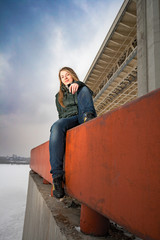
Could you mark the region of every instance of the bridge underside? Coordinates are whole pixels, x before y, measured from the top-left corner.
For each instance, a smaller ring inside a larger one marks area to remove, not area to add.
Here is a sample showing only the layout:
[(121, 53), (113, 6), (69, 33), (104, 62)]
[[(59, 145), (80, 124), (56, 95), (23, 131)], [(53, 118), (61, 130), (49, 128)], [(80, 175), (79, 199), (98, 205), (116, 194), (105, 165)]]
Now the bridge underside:
[(114, 22), (103, 43), (87, 74), (84, 81), (94, 92), (94, 102), (98, 117), (106, 112), (114, 109), (117, 107), (137, 98), (137, 32), (137, 24), (136, 5), (136, 1), (125, 1), (121, 8), (117, 17)]

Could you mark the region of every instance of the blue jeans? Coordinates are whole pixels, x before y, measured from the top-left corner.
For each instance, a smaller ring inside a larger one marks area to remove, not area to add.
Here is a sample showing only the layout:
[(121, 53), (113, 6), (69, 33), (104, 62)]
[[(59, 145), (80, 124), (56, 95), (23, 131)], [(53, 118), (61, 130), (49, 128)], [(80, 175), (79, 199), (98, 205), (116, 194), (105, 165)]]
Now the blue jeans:
[(58, 176), (62, 176), (64, 174), (63, 167), (63, 160), (65, 151), (66, 131), (70, 129), (82, 123), (83, 123), (83, 114), (87, 112), (92, 112), (96, 118), (96, 112), (94, 107), (92, 98), (91, 94), (89, 90), (86, 86), (81, 87), (77, 92), (78, 108), (78, 115), (66, 118), (62, 118), (56, 121), (52, 126), (50, 132), (50, 140), (49, 142), (50, 160), (52, 177), (54, 178)]

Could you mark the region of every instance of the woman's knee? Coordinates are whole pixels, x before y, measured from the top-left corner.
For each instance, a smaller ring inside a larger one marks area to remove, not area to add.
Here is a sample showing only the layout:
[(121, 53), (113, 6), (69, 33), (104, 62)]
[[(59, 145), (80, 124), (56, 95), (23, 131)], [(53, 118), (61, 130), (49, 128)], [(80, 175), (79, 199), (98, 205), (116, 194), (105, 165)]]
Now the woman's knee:
[(58, 120), (51, 126), (50, 132), (55, 134), (56, 133), (60, 133), (58, 132), (63, 131), (64, 133), (65, 129), (65, 119), (63, 118)]
[(51, 127), (50, 132), (51, 132), (61, 129), (61, 127), (62, 125), (60, 120), (62, 119), (60, 119), (56, 121), (56, 123), (55, 121)]
[(90, 92), (88, 88), (89, 87), (84, 86), (80, 88), (78, 92), (78, 94), (90, 94)]
[(90, 99), (91, 98), (91, 94), (89, 89), (85, 86), (84, 86), (81, 88), (80, 89), (77, 95), (77, 97), (78, 101), (84, 98)]

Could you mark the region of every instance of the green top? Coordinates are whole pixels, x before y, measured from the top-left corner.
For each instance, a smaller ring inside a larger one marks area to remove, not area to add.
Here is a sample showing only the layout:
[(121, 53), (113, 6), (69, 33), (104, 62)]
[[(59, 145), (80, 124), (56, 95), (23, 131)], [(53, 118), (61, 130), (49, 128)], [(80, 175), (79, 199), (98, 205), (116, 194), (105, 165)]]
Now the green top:
[[(65, 107), (62, 107), (59, 102), (58, 99), (58, 94), (60, 93), (57, 93), (55, 97), (56, 97), (56, 105), (59, 117), (60, 118), (67, 118), (78, 114), (78, 105), (77, 96), (77, 92), (74, 94), (70, 93), (67, 87), (63, 84), (62, 85), (61, 90), (62, 90), (64, 95), (63, 99), (63, 103)], [(86, 86), (83, 82), (79, 81), (76, 81), (76, 82), (79, 86), (79, 88)], [(91, 93), (93, 92), (90, 89)]]

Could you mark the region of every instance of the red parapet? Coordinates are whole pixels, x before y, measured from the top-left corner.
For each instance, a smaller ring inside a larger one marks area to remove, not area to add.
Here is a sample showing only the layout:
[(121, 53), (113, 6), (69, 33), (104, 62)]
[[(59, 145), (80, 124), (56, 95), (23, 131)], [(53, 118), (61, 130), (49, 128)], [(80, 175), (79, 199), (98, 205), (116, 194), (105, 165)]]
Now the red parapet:
[(67, 135), (65, 161), (66, 183), (68, 193), (76, 198), (81, 202), (116, 222), (130, 231), (144, 239), (154, 239), (158, 240), (160, 237), (160, 90), (156, 90), (134, 101), (104, 115), (82, 125), (69, 130)]
[(42, 177), (44, 178), (43, 182), (46, 181), (52, 183), (52, 177), (50, 173), (51, 167), (50, 168), (49, 155), (49, 141), (46, 142), (32, 149), (31, 152), (30, 168), (37, 173)]
[[(75, 198), (98, 213), (111, 219), (143, 239), (158, 240), (160, 235), (160, 145), (160, 88), (132, 102), (105, 114), (104, 115), (72, 129), (67, 132), (65, 162), (66, 187), (68, 194)], [(49, 152), (49, 141), (31, 150), (31, 157), (30, 168), (52, 184), (52, 178), (50, 173)], [(85, 220), (88, 213), (86, 212), (85, 216)], [(81, 231), (85, 228), (84, 224)]]

